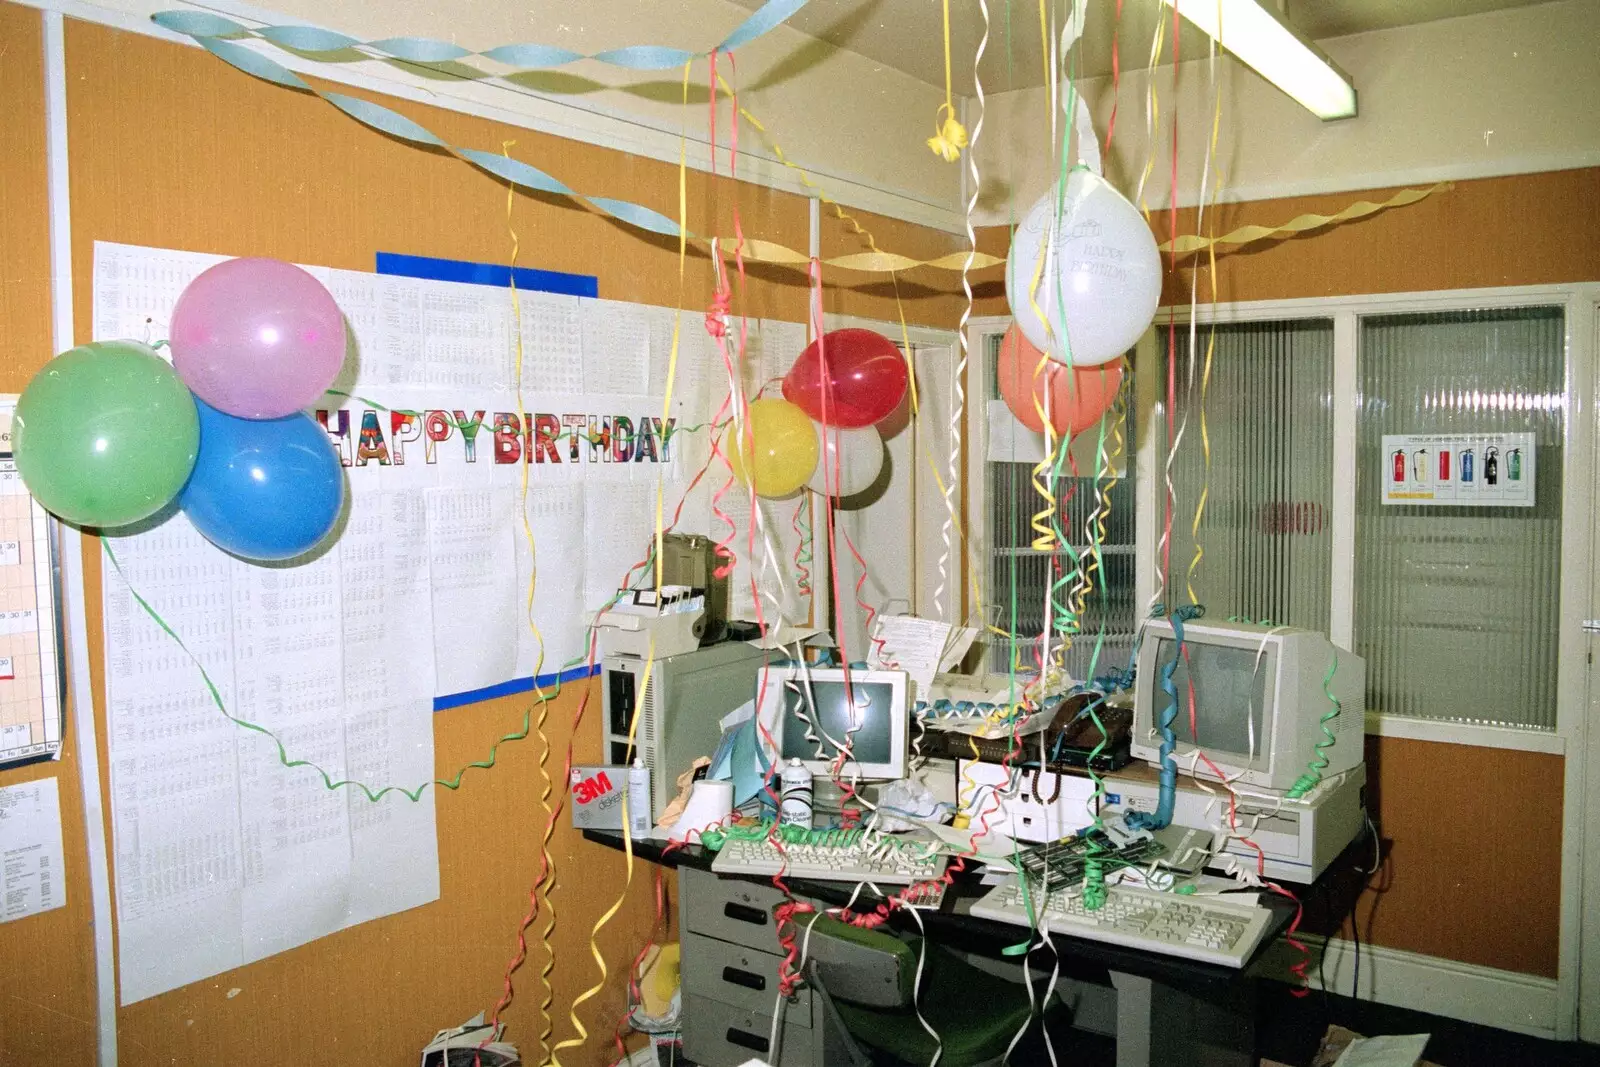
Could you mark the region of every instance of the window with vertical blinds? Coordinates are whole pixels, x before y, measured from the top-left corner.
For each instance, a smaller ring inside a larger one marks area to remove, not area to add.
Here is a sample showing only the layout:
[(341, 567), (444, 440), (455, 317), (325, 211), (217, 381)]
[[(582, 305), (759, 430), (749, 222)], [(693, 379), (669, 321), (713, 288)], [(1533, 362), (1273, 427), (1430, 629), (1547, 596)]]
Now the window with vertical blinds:
[[(1429, 719), (1553, 730), (1555, 726), (1565, 400), (1564, 325), (1561, 307), (1371, 316), (1361, 321), (1358, 375), (1358, 450), (1355, 582), (1355, 645), (1367, 664), (1367, 707), (1375, 712)], [(1536, 435), (1535, 507), (1424, 507), (1380, 503), (1383, 434), (1466, 434), (1528, 431)]]
[[(1031, 546), (1037, 534), (1029, 524), (1044, 502), (1033, 482), (1034, 462), (1017, 462), (991, 438), (985, 481), (989, 534), (987, 588), (982, 591), (991, 623), (1017, 636), (1017, 642), (991, 641), (987, 670), (1007, 672), (1014, 653), (1020, 670), (1037, 666), (1044, 625), (1044, 606), (1052, 584), (1068, 578), (1056, 599), (1064, 603), (1075, 586), (1075, 556), (1088, 552), (1085, 528), (1100, 504), (1092, 465), (1099, 432), (1091, 428), (1073, 451), (1083, 477), (1062, 476), (1055, 488), (1057, 519), (1072, 548), (1041, 552)], [(1114, 462), (1120, 476), (1111, 491), (1101, 551), (1103, 589), (1098, 576), (1085, 601), (1078, 634), (1064, 656), (1064, 666), (1073, 678), (1085, 679), (1111, 666), (1125, 667), (1132, 650), (1135, 625), (1135, 501), (1132, 467), (1126, 460), (1128, 426), (1123, 422), (1124, 454)], [(984, 354), (991, 425), (1015, 421), (998, 396), (998, 357), (1000, 336), (988, 336)], [(1120, 417), (1131, 395), (1131, 372), (1125, 379), (1114, 416)]]
[[(1195, 330), (1195, 357), (1191, 363), (1189, 330), (1178, 329), (1169, 367), (1176, 375), (1175, 429), (1183, 429), (1170, 464), (1175, 503), (1163, 599), (1169, 604), (1189, 603), (1191, 596), (1215, 618), (1238, 616), (1325, 632), (1330, 628), (1331, 565), (1333, 325), (1330, 318), (1207, 325)], [(1209, 471), (1200, 418), (1201, 389), (1208, 345), (1211, 351), (1211, 373), (1205, 395), (1205, 438), (1209, 440)], [(1196, 527), (1196, 514), (1203, 487), (1207, 498)], [(1162, 456), (1166, 455), (1165, 432), (1159, 430)]]

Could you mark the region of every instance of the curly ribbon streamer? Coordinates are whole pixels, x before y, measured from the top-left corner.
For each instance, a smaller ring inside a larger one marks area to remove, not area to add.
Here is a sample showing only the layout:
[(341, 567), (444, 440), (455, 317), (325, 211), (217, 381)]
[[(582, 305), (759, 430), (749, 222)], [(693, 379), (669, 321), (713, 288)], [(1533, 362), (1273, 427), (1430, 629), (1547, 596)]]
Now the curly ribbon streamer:
[[(950, 9), (949, 0), (943, 0), (942, 10), (943, 24), (943, 49), (946, 97), (936, 112), (936, 133), (925, 142), (932, 152), (947, 162), (955, 162), (959, 159), (961, 151), (969, 145), (967, 131), (958, 119), (953, 100), (951, 70)], [(983, 48), (981, 43), (977, 54), (981, 58)]]
[(1338, 667), (1337, 650), (1322, 683), (1323, 691), (1332, 707), (1319, 718), (1319, 724), (1323, 737), (1315, 743), (1313, 759), (1308, 763), (1307, 771), (1298, 778), (1286, 795), (1290, 799), (1299, 799), (1316, 787), (1322, 780), (1322, 770), (1330, 765), (1325, 750), (1337, 743), (1337, 738), (1327, 724), (1342, 713), (1342, 705), (1329, 687)]
[(154, 13), (151, 20), (166, 29), (196, 38), (251, 37), (265, 40), (281, 48), (314, 54), (356, 49), (379, 58), (422, 64), (454, 62), (477, 56), (519, 69), (513, 73), (558, 67), (589, 59), (632, 71), (675, 70), (696, 59), (718, 52), (731, 52), (768, 33), (804, 7), (808, 0), (769, 0), (709, 52), (695, 52), (662, 46), (636, 45), (587, 54), (555, 46), (536, 44), (509, 44), (476, 53), (451, 42), (421, 37), (399, 37), (365, 42), (341, 33), (307, 25), (278, 25), (253, 28), (205, 11), (171, 10)]

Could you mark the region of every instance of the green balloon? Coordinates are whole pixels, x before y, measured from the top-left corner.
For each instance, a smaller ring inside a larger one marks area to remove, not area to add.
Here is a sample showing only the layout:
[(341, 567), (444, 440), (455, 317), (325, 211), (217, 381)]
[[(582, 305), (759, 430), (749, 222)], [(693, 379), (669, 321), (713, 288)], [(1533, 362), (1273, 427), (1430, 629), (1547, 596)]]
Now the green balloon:
[(16, 403), (11, 440), (17, 467), (27, 488), (46, 510), (69, 522), (83, 526), (108, 528), (128, 525), (155, 514), (175, 498), (191, 474), (198, 451), (198, 418), (194, 400), (171, 366), (146, 346), (129, 340), (82, 345), (53, 358), (30, 382)]

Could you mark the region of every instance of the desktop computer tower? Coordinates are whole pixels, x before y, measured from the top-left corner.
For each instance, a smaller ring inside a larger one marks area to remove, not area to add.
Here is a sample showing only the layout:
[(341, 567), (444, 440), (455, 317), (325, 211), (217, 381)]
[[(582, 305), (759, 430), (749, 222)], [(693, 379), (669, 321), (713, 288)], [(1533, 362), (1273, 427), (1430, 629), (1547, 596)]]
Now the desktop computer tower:
[[(721, 738), (720, 718), (754, 698), (758, 674), (771, 654), (744, 642), (727, 641), (675, 656), (656, 659), (651, 668), (648, 690), (639, 709), (635, 741), (636, 754), (651, 771), (651, 817), (657, 818), (677, 791), (676, 780), (700, 756), (712, 756)], [(602, 661), (602, 692), (604, 713), (604, 759), (613, 766), (625, 764), (629, 725), (644, 682), (645, 658), (626, 655), (608, 655)]]

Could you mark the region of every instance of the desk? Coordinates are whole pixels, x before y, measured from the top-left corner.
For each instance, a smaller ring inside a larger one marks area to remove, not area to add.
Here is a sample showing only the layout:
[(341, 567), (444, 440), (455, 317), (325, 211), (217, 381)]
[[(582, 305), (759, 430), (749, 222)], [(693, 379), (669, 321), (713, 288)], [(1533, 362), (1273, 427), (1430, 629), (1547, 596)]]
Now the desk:
[[(1118, 994), (1117, 1067), (1166, 1067), (1175, 1063), (1199, 1067), (1253, 1067), (1256, 1062), (1256, 997), (1259, 981), (1272, 979), (1261, 963), (1267, 949), (1286, 930), (1296, 911), (1290, 901), (1269, 897), (1273, 920), (1252, 961), (1240, 970), (1054, 933), (1051, 937), (1063, 961), (1063, 976), (1109, 977)], [(1021, 928), (969, 915), (971, 904), (987, 891), (971, 870), (955, 877), (938, 910), (920, 912), (929, 939), (950, 948), (996, 958), (1024, 937)], [(1317, 895), (1336, 919), (1352, 908), (1360, 887), (1359, 867), (1368, 845), (1353, 842), (1304, 896)], [(665, 851), (665, 843), (651, 840), (633, 843), (636, 857), (669, 867), (709, 873), (714, 852), (694, 845)], [(796, 879), (788, 881), (794, 895), (840, 906), (847, 901), (854, 884)], [(620, 832), (587, 830), (585, 838), (620, 851), (623, 843)], [(915, 920), (897, 911), (889, 921), (895, 929), (915, 931)], [(723, 876), (773, 891), (769, 877)], [(687, 971), (688, 930), (683, 929)]]

